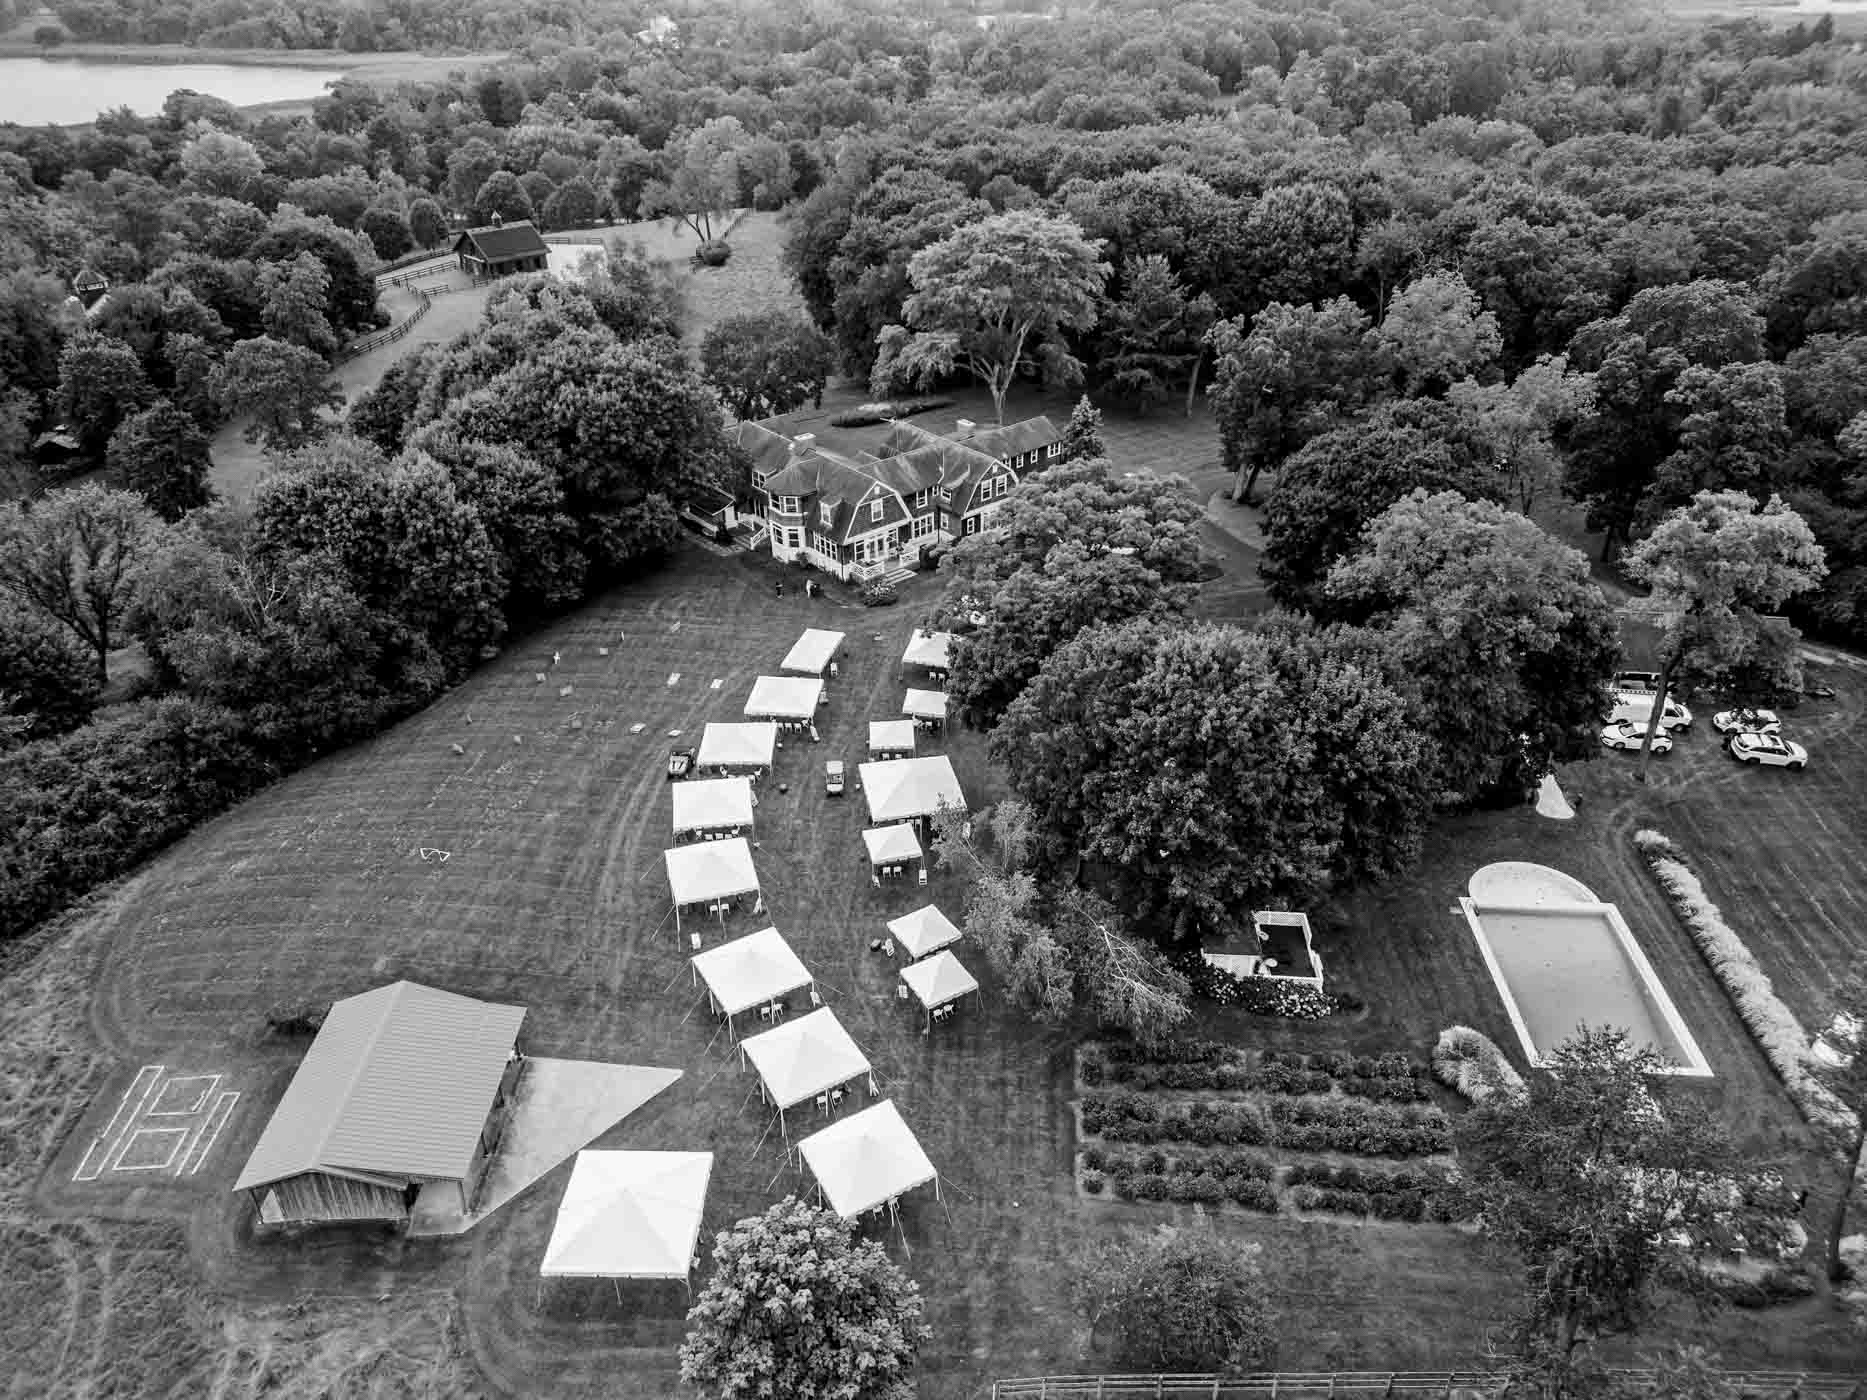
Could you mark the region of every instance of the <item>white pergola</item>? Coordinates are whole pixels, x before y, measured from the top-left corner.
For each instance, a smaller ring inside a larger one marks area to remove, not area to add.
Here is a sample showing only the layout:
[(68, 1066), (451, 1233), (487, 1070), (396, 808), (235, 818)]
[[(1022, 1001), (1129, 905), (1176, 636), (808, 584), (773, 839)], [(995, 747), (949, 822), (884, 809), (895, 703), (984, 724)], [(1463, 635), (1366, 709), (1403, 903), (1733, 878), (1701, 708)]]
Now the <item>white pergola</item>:
[(561, 1201), (539, 1271), (542, 1278), (679, 1279), (691, 1289), (690, 1278), (714, 1156), (708, 1152), (585, 1150), (578, 1152), (568, 1186)]
[(944, 672), (950, 669), (950, 654), (953, 637), (951, 633), (931, 631), (915, 628), (901, 659), (902, 666), (915, 666), (935, 671)]
[[(726, 902), (748, 893), (758, 895), (760, 887), (748, 842), (742, 836), (716, 842), (670, 848), (664, 854), (678, 931), (683, 906), (707, 903), (723, 922)], [(762, 897), (753, 912), (763, 911)]]
[(802, 1139), (798, 1146), (830, 1208), (847, 1221), (868, 1211), (893, 1210), (898, 1197), (931, 1181), (939, 1198), (938, 1174), (891, 1100), (884, 1100)]
[(944, 723), (947, 711), (947, 695), (942, 691), (908, 688), (903, 703), (903, 715), (913, 720), (931, 723)]
[(830, 666), (846, 637), (844, 632), (811, 628), (804, 631), (780, 665), (781, 671), (820, 677)]
[[(741, 1056), (757, 1070), (767, 1100), (778, 1109), (782, 1121), (786, 1110), (871, 1075), (871, 1064), (829, 1008), (823, 1008), (740, 1041)], [(868, 1080), (871, 1093), (875, 1092), (872, 1079)]]
[(921, 1004), (931, 1026), (934, 1015), (938, 1010), (979, 989), (977, 981), (950, 950), (942, 950), (926, 958), (903, 967), (899, 975), (901, 981)]
[(892, 937), (904, 948), (911, 960), (921, 958), (958, 942), (963, 932), (935, 905), (930, 904), (886, 923)]
[(871, 824), (930, 818), (945, 806), (966, 810), (965, 798), (949, 756), (936, 755), (909, 759), (864, 762), (858, 766), (859, 777), (868, 805)]
[(773, 721), (798, 725), (814, 720), (823, 692), (822, 679), (791, 676), (758, 676), (743, 710), (748, 719)]
[(868, 745), (870, 755), (874, 758), (897, 758), (914, 756), (916, 745), (916, 730), (913, 720), (904, 718), (896, 720), (870, 721)]
[(778, 727), (775, 723), (709, 722), (704, 726), (694, 765), (701, 770), (747, 768), (767, 771), (772, 767), (778, 738)]
[(687, 833), (739, 835), (753, 827), (755, 801), (751, 780), (743, 776), (708, 780), (691, 780), (671, 785), (673, 801), (673, 834), (677, 840)]
[(693, 956), (690, 961), (693, 978), (705, 984), (715, 1010), (727, 1017), (729, 1028), (735, 1015), (758, 1005), (768, 1004), (795, 991), (815, 985), (812, 975), (776, 928), (769, 927)]
[(911, 822), (904, 822), (863, 829), (862, 834), (869, 861), (873, 868), (872, 881), (879, 886), (881, 870), (887, 869), (891, 874), (900, 874), (903, 866), (909, 862), (924, 862), (924, 852)]

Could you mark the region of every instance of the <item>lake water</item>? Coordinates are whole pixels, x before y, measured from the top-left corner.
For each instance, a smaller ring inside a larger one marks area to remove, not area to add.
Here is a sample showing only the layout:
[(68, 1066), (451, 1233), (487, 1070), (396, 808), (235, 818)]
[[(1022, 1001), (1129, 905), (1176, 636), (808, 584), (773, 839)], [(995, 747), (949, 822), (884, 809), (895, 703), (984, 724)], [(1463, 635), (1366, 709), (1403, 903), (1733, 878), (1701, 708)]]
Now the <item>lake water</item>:
[(0, 58), (0, 121), (29, 125), (86, 123), (101, 111), (125, 105), (141, 115), (158, 114), (167, 95), (180, 88), (218, 97), (239, 106), (316, 97), (339, 75), (337, 70), (278, 66), (175, 63), (135, 63), (74, 59)]

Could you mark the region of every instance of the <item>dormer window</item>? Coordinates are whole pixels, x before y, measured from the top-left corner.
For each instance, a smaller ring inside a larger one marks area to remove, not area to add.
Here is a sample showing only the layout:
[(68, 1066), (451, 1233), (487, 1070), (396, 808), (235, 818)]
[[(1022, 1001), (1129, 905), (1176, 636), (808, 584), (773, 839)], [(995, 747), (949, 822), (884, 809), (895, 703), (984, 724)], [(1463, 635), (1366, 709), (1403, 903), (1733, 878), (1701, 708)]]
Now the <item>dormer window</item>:
[(914, 504), (917, 511), (926, 509), (930, 503), (931, 490), (924, 488), (916, 493)]
[(886, 507), (885, 500), (876, 500), (870, 504), (870, 523), (877, 523), (883, 519)]
[(835, 512), (835, 506), (829, 502), (822, 502), (820, 506), (820, 521), (826, 527), (833, 524)]

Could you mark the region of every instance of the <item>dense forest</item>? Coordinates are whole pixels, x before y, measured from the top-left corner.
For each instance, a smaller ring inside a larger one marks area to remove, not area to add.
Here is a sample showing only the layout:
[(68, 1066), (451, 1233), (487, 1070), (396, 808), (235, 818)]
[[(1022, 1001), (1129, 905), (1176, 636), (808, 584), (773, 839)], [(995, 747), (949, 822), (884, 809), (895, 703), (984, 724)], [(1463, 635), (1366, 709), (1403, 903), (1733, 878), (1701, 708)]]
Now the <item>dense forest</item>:
[[(658, 555), (684, 492), (731, 479), (716, 421), (653, 269), (624, 261), (613, 281), (577, 294), (521, 284), (491, 306), (486, 329), (392, 374), (332, 439), (330, 367), (346, 340), (379, 324), (372, 274), (469, 220), (533, 218), (548, 228), (748, 206), (790, 210), (787, 256), (809, 310), (851, 375), (890, 385), (925, 251), (990, 217), (1090, 239), (1104, 272), (1051, 376), (1138, 411), (1177, 412), (1209, 395), (1241, 495), (1266, 485), (1267, 576), (1278, 601), (1322, 615), (1327, 576), (1368, 523), (1417, 487), (1531, 512), (1567, 494), (1618, 551), (1705, 489), (1783, 496), (1826, 550), (1827, 578), (1793, 607), (1798, 620), (1843, 640), (1867, 634), (1867, 61), (1831, 24), (1684, 23), (1604, 4), (1108, 4), (1039, 16), (859, 5), (628, 9), (380, 6), (347, 38), (352, 9), (225, 4), (67, 6), (60, 16), (83, 36), (186, 39), (349, 46), (510, 44), (518, 56), (473, 78), (384, 89), (344, 80), (306, 116), (250, 113), (183, 91), (150, 118), (115, 109), (83, 129), (0, 127), (0, 462), (15, 495), (37, 491), (49, 467), (105, 469), (115, 491), (57, 492), (8, 528), (67, 531), (14, 547), (18, 560), (83, 541), (103, 593), (74, 603), (16, 581), (5, 604), (11, 846), (0, 856), (26, 921), (279, 768), (371, 730), (462, 674), (488, 646)], [(251, 512), (210, 502), (206, 436), (238, 413), (287, 463)], [(100, 659), (130, 636), (157, 662), (142, 699), (97, 712)], [(412, 577), (393, 562), (409, 538), (450, 538), (447, 579)], [(68, 837), (128, 793), (139, 816), (93, 827), (97, 850), (73, 856)], [(194, 746), (215, 755), (182, 784), (156, 771)], [(642, 436), (672, 446), (660, 464), (606, 452)], [(89, 311), (72, 294), (86, 278), (110, 289)], [(587, 430), (578, 416), (597, 395), (615, 413)], [(514, 402), (555, 427), (528, 437)], [(642, 30), (664, 12), (678, 33)]]

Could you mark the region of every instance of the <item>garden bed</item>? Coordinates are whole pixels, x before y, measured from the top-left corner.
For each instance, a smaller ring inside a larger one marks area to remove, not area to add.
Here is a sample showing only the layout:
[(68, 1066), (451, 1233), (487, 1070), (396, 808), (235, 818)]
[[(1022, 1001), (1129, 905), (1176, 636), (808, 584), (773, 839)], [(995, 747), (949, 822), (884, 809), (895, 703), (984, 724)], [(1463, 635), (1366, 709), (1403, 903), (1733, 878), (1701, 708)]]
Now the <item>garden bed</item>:
[(1078, 1059), (1078, 1089), (1093, 1089), (1106, 1084), (1144, 1091), (1212, 1091), (1293, 1095), (1342, 1093), (1353, 1097), (1397, 1103), (1429, 1103), (1431, 1068), (1397, 1053), (1359, 1057), (1340, 1052), (1313, 1054), (1271, 1051), (1253, 1052), (1213, 1041), (1184, 1041), (1151, 1052), (1123, 1042), (1093, 1042), (1081, 1048)]

